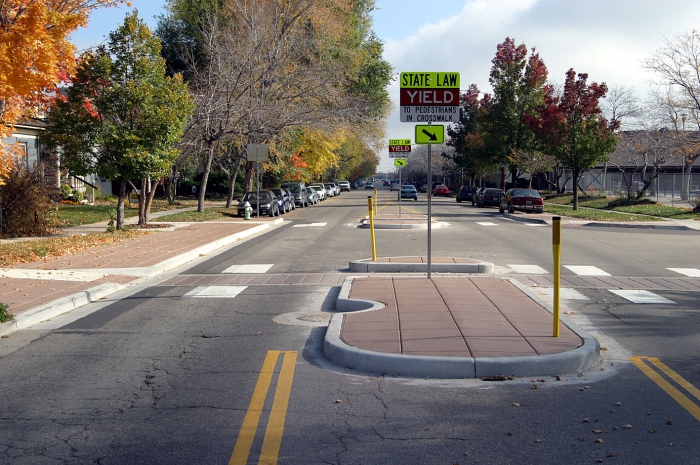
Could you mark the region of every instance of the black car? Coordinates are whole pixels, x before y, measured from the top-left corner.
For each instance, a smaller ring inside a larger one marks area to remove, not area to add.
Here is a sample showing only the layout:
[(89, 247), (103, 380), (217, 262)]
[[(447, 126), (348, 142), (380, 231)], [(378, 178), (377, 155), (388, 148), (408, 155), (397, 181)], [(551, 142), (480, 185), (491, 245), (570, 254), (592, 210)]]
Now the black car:
[(477, 186), (466, 185), (462, 185), (457, 193), (456, 200), (459, 204), (463, 201), (472, 201), (473, 197), (477, 190)]
[(478, 207), (493, 206), (499, 207), (501, 199), (505, 194), (503, 190), (495, 188), (483, 188), (483, 190), (480, 190), (477, 195), (476, 203)]
[(280, 212), (279, 204), (279, 200), (273, 192), (269, 190), (256, 191), (246, 192), (237, 207), (238, 216), (243, 217), (245, 214), (246, 203), (249, 203), (252, 208), (252, 214), (256, 216), (258, 207), (261, 215), (269, 215), (270, 217), (279, 216)]

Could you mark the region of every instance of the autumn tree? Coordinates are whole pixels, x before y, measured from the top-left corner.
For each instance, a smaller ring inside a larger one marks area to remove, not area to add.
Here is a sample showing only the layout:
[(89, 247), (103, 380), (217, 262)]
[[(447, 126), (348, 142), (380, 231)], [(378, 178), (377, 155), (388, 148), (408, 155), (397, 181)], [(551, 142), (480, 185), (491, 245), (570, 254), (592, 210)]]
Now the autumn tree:
[[(484, 128), (482, 132), (485, 142), (487, 153), (493, 157), (493, 161), (502, 164), (508, 164), (508, 156), (514, 151), (534, 148), (534, 135), (531, 129), (524, 121), (526, 116), (535, 112), (536, 108), (542, 104), (545, 94), (545, 85), (548, 73), (543, 61), (533, 47), (528, 57), (528, 50), (525, 44), (516, 45), (514, 39), (506, 38), (497, 48), (496, 56), (493, 58), (489, 81), (493, 90), (493, 97), (489, 108), (484, 117)], [(513, 174), (515, 183), (515, 169)]]
[(616, 143), (613, 131), (619, 126), (616, 120), (609, 121), (603, 116), (598, 100), (605, 97), (607, 90), (605, 83), (587, 83), (588, 75), (583, 73), (577, 75), (572, 68), (567, 73), (562, 95), (557, 95), (551, 86), (547, 86), (543, 105), (538, 110), (538, 114), (527, 118), (526, 121), (540, 139), (544, 152), (555, 156), (566, 168), (570, 169), (574, 187), (573, 208), (578, 209), (578, 185), (581, 175), (589, 168), (606, 159), (607, 154), (615, 150)]
[(172, 78), (166, 77), (164, 60), (160, 57), (160, 43), (135, 13), (126, 16), (122, 26), (109, 34), (109, 44), (83, 54), (80, 58), (76, 75), (72, 79), (72, 84), (65, 89), (65, 97), (58, 98), (49, 111), (46, 140), (52, 146), (60, 150), (63, 166), (78, 174), (84, 175), (93, 173), (119, 182), (119, 198), (117, 212), (117, 229), (123, 227), (127, 183), (133, 180), (141, 180), (139, 225), (147, 223), (150, 204), (157, 184), (167, 172), (178, 153), (174, 146), (180, 141), (185, 124), (193, 108), (187, 89), (179, 75)]
[[(199, 139), (203, 148), (204, 169), (200, 186), (199, 209), (203, 207), (207, 181), (216, 157), (223, 152), (218, 146), (235, 140), (242, 146), (248, 143), (273, 143), (274, 138), (290, 128), (302, 128), (311, 134), (329, 132), (334, 128), (346, 127), (354, 121), (376, 120), (387, 112), (389, 99), (385, 88), (391, 78), (391, 68), (381, 57), (381, 43), (367, 31), (371, 1), (343, 0), (331, 4), (317, 0), (290, 2), (278, 0), (229, 0), (203, 23), (202, 38), (202, 60), (196, 63), (192, 58), (192, 87), (197, 107), (192, 123), (187, 132), (189, 140)], [(246, 189), (252, 186), (253, 164), (249, 162), (246, 167)]]
[[(472, 84), (460, 97), (460, 104), (461, 110), (460, 119), (457, 124), (448, 126), (447, 133), (449, 137), (447, 145), (455, 149), (448, 154), (456, 165), (470, 176), (470, 183), (474, 184), (476, 176), (488, 171), (495, 169), (497, 165), (492, 162), (489, 155), (485, 150), (485, 143), (483, 133), (485, 127), (484, 116), (486, 105), (482, 105), (482, 101), (479, 97), (480, 91), (476, 85)], [(486, 96), (484, 103), (489, 102), (490, 96)]]
[[(49, 91), (55, 90), (55, 84), (75, 69), (74, 57), (75, 47), (69, 40), (70, 34), (79, 27), (86, 25), (91, 11), (97, 8), (112, 6), (125, 2), (123, 0), (5, 0), (0, 3), (0, 102), (0, 139), (11, 135), (13, 127), (20, 118), (34, 115), (46, 102), (46, 97)], [(10, 157), (3, 157), (0, 161), (0, 184), (7, 173)]]

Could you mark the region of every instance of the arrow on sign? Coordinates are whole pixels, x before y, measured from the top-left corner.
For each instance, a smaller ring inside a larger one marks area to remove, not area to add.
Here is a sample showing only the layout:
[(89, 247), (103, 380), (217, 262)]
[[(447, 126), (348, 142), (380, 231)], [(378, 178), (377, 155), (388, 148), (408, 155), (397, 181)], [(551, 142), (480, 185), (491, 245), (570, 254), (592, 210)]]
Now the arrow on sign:
[(428, 136), (431, 141), (437, 141), (437, 137), (436, 133), (432, 133), (428, 131), (425, 129), (423, 129), (422, 132), (423, 133)]

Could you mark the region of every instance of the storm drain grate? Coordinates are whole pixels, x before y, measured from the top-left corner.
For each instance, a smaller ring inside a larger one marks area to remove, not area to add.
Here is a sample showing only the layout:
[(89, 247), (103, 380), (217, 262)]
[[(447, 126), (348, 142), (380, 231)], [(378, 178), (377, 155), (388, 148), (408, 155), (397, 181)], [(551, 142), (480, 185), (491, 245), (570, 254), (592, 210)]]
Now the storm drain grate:
[(309, 322), (329, 322), (330, 320), (330, 315), (322, 314), (316, 314), (308, 315), (304, 315), (296, 316), (297, 320)]

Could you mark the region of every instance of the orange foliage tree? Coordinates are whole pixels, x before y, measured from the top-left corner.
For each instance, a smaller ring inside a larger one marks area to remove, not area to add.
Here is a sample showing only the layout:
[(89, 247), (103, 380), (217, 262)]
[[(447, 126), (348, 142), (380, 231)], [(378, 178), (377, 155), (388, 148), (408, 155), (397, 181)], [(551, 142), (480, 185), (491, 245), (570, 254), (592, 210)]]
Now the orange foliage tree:
[[(131, 4), (125, 0), (1, 0), (0, 5), (0, 138), (8, 137), (19, 119), (40, 110), (47, 101), (47, 96), (57, 83), (64, 80), (74, 71), (75, 63), (74, 55), (75, 47), (69, 40), (70, 34), (78, 28), (87, 24), (89, 15), (94, 8), (114, 6), (122, 3)], [(10, 169), (11, 159), (3, 150), (4, 156), (0, 156), (0, 185)]]

